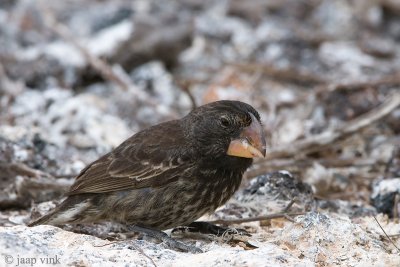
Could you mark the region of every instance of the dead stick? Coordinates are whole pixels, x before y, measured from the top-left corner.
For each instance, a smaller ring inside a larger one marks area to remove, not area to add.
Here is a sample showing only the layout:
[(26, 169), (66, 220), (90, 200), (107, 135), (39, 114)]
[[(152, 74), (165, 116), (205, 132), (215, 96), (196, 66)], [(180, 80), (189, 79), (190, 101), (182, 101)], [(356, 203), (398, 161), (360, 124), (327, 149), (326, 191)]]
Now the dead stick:
[(398, 211), (400, 200), (400, 194), (396, 193), (394, 198), (393, 213), (393, 219), (394, 217), (397, 221), (400, 218), (399, 213), (399, 209)]
[(388, 239), (399, 252), (400, 252), (400, 250), (396, 245), (394, 242), (388, 235), (379, 222), (375, 216), (373, 216), (373, 217), (383, 232)]
[(366, 113), (352, 120), (345, 123), (336, 129), (318, 134), (283, 147), (274, 148), (267, 153), (267, 159), (290, 157), (303, 153), (308, 153), (313, 152), (333, 143), (338, 140), (359, 131), (386, 116), (399, 106), (400, 106), (400, 93), (394, 93), (385, 100), (382, 104)]
[(118, 71), (107, 64), (106, 62), (95, 56), (87, 50), (85, 46), (81, 45), (73, 36), (69, 29), (57, 21), (50, 11), (46, 7), (41, 6), (43, 16), (45, 25), (50, 29), (67, 41), (77, 49), (82, 55), (89, 64), (103, 76), (107, 81), (112, 81), (116, 84), (121, 88), (126, 91), (132, 92), (139, 100), (157, 109), (162, 108), (163, 112), (174, 119), (179, 116), (174, 112), (167, 106), (156, 100), (151, 96), (144, 91), (136, 87), (130, 80), (127, 74), (121, 73), (122, 69)]
[(131, 246), (141, 253), (144, 256), (149, 259), (154, 266), (157, 267), (157, 265), (153, 259), (145, 253), (143, 249), (138, 246), (136, 246), (133, 244), (131, 244)]
[(260, 221), (278, 218), (286, 218), (286, 216), (294, 216), (306, 214), (303, 212), (298, 212), (296, 213), (278, 213), (262, 216), (253, 217), (249, 218), (231, 219), (221, 219), (210, 221), (208, 221), (208, 223), (217, 224), (229, 225), (230, 224), (237, 224), (249, 222)]
[(93, 247), (103, 247), (108, 246), (114, 244), (125, 242), (127, 241), (125, 240), (118, 240), (116, 241), (111, 241), (102, 245), (93, 245)]
[(287, 213), (293, 205), (297, 200), (296, 198), (293, 198), (288, 204), (282, 211), (282, 213)]
[(311, 73), (301, 72), (297, 70), (293, 69), (280, 69), (275, 67), (271, 65), (265, 65), (254, 63), (246, 63), (230, 62), (226, 62), (228, 64), (245, 71), (255, 72), (259, 72), (265, 75), (272, 77), (273, 79), (287, 81), (287, 82), (291, 81), (299, 83), (323, 84), (327, 81), (316, 76)]
[(395, 73), (375, 80), (369, 81), (359, 82), (345, 83), (337, 84), (333, 84), (317, 89), (317, 93), (327, 92), (331, 92), (339, 90), (359, 90), (357, 89), (380, 87), (378, 86), (386, 85), (393, 86), (400, 85), (400, 73)]
[(266, 161), (260, 161), (255, 163), (252, 168), (246, 173), (247, 177), (254, 177), (264, 173), (283, 169), (288, 170), (293, 170), (306, 168), (311, 166), (316, 163), (325, 167), (341, 168), (352, 167), (356, 167), (375, 166), (381, 164), (385, 164), (384, 162), (380, 162), (375, 159), (360, 158), (340, 159), (315, 159), (295, 159), (291, 158), (287, 159), (281, 159), (273, 159)]
[[(144, 252), (140, 247), (136, 246), (133, 244), (129, 245), (131, 246), (135, 249), (141, 254), (150, 260), (155, 267), (157, 267), (157, 266), (153, 259)], [(103, 247), (108, 246), (114, 244), (125, 242), (128, 240), (118, 240), (116, 241), (112, 241), (108, 243), (101, 245), (92, 245), (95, 247)]]
[(53, 178), (53, 176), (40, 170), (36, 169), (34, 169), (23, 163), (0, 163), (0, 168), (1, 170), (10, 172), (14, 173), (18, 175), (30, 177), (35, 177), (37, 178), (42, 177), (49, 178)]

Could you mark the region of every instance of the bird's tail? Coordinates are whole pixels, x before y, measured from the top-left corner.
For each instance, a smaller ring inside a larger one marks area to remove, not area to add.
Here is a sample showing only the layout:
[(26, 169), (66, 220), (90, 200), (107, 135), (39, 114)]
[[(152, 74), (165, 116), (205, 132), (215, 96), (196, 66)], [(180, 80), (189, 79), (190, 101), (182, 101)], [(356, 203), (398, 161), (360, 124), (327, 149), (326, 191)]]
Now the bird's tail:
[(58, 209), (55, 209), (49, 213), (33, 221), (28, 224), (29, 227), (45, 224), (54, 225), (54, 223), (52, 223), (53, 219), (58, 211)]
[(49, 213), (32, 222), (28, 224), (29, 227), (39, 225), (45, 224), (52, 225), (60, 225), (64, 224), (81, 222), (85, 221), (83, 214), (85, 213), (84, 211), (91, 205), (89, 199), (83, 200), (78, 198), (74, 196), (73, 197), (69, 197), (53, 210)]

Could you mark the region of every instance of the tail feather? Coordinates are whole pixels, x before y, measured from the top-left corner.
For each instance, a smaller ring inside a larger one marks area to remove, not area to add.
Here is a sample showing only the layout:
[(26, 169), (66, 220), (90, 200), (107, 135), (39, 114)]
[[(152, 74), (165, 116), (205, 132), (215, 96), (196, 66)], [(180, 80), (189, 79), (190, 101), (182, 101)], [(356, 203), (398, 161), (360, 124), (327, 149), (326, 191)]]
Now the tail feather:
[(40, 225), (47, 224), (51, 225), (55, 225), (56, 224), (52, 223), (52, 220), (54, 216), (58, 211), (58, 209), (56, 209), (54, 210), (48, 214), (45, 215), (32, 222), (27, 225), (30, 227)]
[(49, 213), (32, 222), (28, 224), (29, 227), (39, 225), (45, 224), (52, 225), (58, 225), (71, 223), (84, 222), (86, 218), (85, 217), (85, 211), (91, 205), (89, 200), (83, 201), (81, 199), (74, 197), (69, 197), (57, 207)]

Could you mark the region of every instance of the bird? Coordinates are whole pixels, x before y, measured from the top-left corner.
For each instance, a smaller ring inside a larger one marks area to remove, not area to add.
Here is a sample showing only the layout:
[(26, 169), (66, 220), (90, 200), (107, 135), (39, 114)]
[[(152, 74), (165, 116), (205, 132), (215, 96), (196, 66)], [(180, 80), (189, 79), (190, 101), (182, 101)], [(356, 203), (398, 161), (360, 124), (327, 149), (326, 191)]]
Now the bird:
[[(165, 234), (160, 231), (180, 226), (189, 225), (205, 214), (214, 212), (217, 208), (227, 202), (238, 189), (245, 171), (249, 168), (256, 157), (266, 157), (266, 141), (259, 113), (250, 105), (240, 101), (220, 100), (196, 108), (182, 118), (161, 123), (138, 132), (123, 142), (113, 150), (86, 166), (78, 175), (66, 195), (66, 199), (48, 214), (32, 222), (29, 227), (43, 224), (54, 225), (95, 223), (109, 221), (131, 226), (133, 231), (138, 230), (171, 242)], [(179, 244), (183, 251), (187, 246)]]

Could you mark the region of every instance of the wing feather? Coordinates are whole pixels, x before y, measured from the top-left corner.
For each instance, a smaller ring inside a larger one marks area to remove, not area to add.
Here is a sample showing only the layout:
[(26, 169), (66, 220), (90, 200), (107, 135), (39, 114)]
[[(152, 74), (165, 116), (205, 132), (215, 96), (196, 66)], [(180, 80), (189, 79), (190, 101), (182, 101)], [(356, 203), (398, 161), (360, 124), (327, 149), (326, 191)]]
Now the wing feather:
[[(157, 127), (152, 127), (133, 136), (123, 143), (113, 151), (105, 155), (85, 168), (77, 177), (74, 183), (67, 194), (72, 195), (84, 193), (103, 193), (129, 189), (135, 189), (147, 187), (156, 187), (170, 182), (179, 178), (182, 173), (188, 170), (191, 166), (190, 162), (185, 161), (185, 151), (181, 148), (183, 147), (184, 137), (177, 120), (158, 125)], [(165, 134), (168, 130), (169, 134)]]

